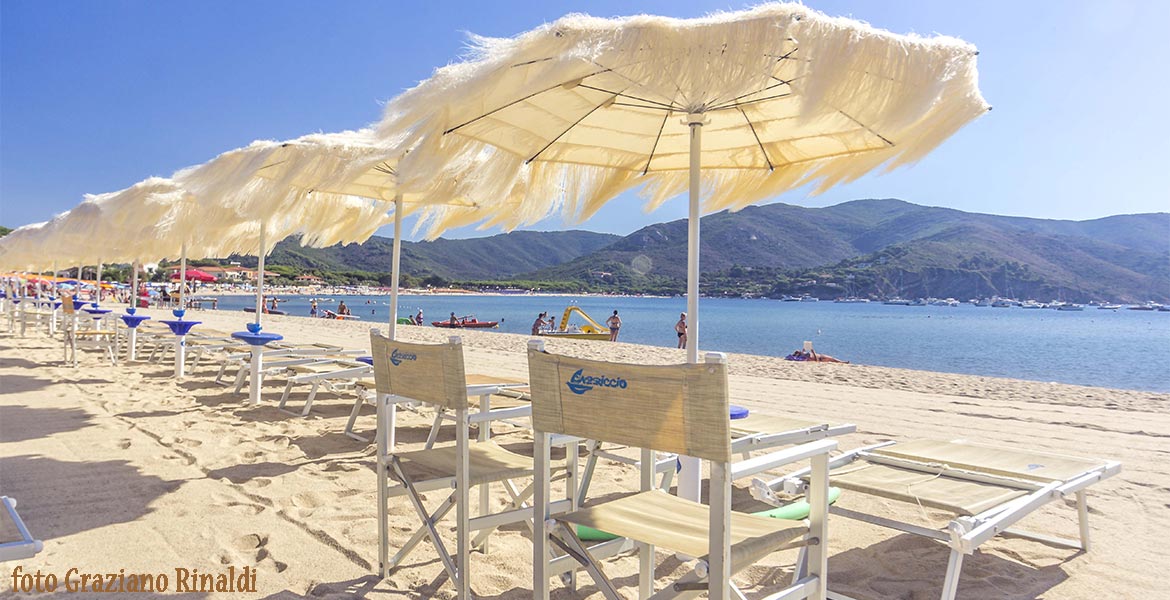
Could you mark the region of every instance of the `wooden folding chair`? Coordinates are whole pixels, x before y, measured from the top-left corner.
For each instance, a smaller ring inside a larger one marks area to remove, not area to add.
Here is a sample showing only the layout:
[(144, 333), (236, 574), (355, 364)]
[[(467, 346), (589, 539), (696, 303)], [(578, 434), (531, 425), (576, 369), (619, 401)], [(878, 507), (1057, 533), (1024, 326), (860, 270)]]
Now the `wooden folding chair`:
[[(838, 445), (833, 440), (820, 440), (752, 459), (752, 469), (766, 463), (771, 468), (808, 458), (814, 474), (808, 490), (809, 522), (785, 521), (731, 511), (731, 483), (737, 475), (732, 459), (726, 360), (722, 354), (708, 354), (706, 363), (660, 366), (608, 363), (544, 353), (542, 341), (533, 340), (528, 351), (536, 444), (534, 576), (534, 598), (549, 599), (549, 579), (583, 566), (608, 600), (622, 598), (602, 570), (600, 559), (635, 543), (639, 554), (639, 598), (688, 598), (706, 591), (713, 600), (743, 597), (730, 577), (776, 550), (804, 548), (794, 581), (768, 598), (825, 598), (827, 561), (828, 453)], [(553, 433), (641, 448), (641, 491), (578, 508), (571, 488), (565, 501), (575, 504), (572, 511), (558, 516), (551, 501), (549, 459)], [(709, 506), (672, 496), (653, 485), (656, 450), (710, 460)], [(654, 593), (654, 553), (656, 546), (699, 559), (692, 572)], [(620, 538), (588, 548), (578, 537), (575, 529), (583, 526), (612, 533)], [(550, 544), (566, 554), (560, 558), (550, 558)]]

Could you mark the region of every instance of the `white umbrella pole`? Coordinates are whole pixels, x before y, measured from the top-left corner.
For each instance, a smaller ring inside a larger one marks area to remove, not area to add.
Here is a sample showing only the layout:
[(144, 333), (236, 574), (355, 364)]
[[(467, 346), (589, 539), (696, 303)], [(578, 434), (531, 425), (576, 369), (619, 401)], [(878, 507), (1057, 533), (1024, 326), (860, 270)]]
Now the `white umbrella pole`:
[(132, 263), (131, 291), (130, 296), (130, 306), (137, 309), (137, 299), (138, 271), (139, 264), (137, 260)]
[[(389, 320), (389, 339), (395, 340), (398, 310), (399, 282), (400, 276), (401, 240), (402, 211), (403, 201), (401, 194), (396, 194), (395, 199), (394, 229), (392, 251), (392, 278)], [(397, 403), (390, 403), (387, 408), (388, 409), (386, 430), (389, 437), (387, 441), (387, 448), (391, 451), (395, 450), (396, 414)]]
[(263, 286), (265, 263), (266, 225), (262, 222), (260, 225), (259, 242), (258, 265), (256, 284), (256, 298), (255, 323), (261, 324), (261, 316), (264, 308), (263, 301)]
[[(185, 333), (176, 335), (174, 376), (178, 379), (182, 379), (185, 374)], [(180, 311), (185, 310), (186, 302), (185, 294), (186, 280), (186, 271), (187, 245), (185, 241), (181, 247), (180, 270), (179, 307)], [(183, 316), (178, 318), (182, 320)]]
[(186, 301), (185, 292), (186, 288), (187, 254), (187, 245), (185, 242), (181, 248), (180, 277), (179, 302), (179, 309), (182, 310), (186, 308)]
[[(131, 284), (129, 298), (131, 312), (136, 311), (138, 300), (137, 292), (139, 263), (136, 259), (131, 265), (132, 269)], [(136, 338), (137, 326), (128, 327), (127, 340), (128, 345), (127, 356), (127, 360), (131, 362), (136, 361)]]
[[(687, 343), (686, 350), (688, 363), (698, 364), (698, 335), (699, 325), (698, 310), (699, 280), (700, 219), (701, 165), (701, 132), (703, 114), (690, 114), (688, 118), (690, 133), (690, 146), (688, 240), (687, 320)], [(701, 486), (701, 460), (693, 457), (679, 456), (680, 468), (677, 492), (678, 497), (698, 502), (700, 498)]]
[(389, 339), (396, 340), (396, 328), (398, 313), (398, 305), (400, 270), (401, 245), (402, 208), (403, 202), (402, 195), (398, 193), (395, 197), (395, 206), (393, 242), (392, 249), (392, 279), (389, 318)]
[[(255, 323), (257, 327), (256, 332), (260, 332), (261, 318), (263, 311), (263, 286), (265, 266), (266, 244), (266, 224), (262, 221), (260, 225), (257, 278), (256, 279), (256, 298)], [(253, 345), (251, 349), (251, 367), (249, 396), (251, 404), (258, 405), (261, 397), (262, 377), (262, 364), (263, 346)]]
[(97, 265), (97, 270), (95, 274), (95, 301), (100, 303), (102, 295), (101, 292), (101, 281), (103, 266), (102, 259), (99, 258)]

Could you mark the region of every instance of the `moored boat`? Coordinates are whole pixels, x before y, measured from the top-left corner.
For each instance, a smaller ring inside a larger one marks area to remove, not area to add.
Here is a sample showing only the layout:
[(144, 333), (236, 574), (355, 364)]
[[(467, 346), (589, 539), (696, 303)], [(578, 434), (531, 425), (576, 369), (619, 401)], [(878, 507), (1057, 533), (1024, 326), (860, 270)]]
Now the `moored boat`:
[(494, 328), (498, 327), (499, 321), (480, 321), (473, 314), (461, 317), (457, 317), (454, 321), (449, 320), (437, 321), (432, 321), (432, 326), (444, 328)]

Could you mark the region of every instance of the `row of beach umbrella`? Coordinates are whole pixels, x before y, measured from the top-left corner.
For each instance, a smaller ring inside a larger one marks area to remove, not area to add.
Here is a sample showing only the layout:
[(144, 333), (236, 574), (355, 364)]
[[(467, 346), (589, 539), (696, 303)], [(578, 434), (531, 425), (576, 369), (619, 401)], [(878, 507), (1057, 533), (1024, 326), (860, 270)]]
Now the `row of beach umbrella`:
[[(451, 228), (475, 224), (511, 230), (560, 214), (569, 222), (583, 222), (609, 200), (630, 189), (640, 189), (649, 211), (686, 192), (689, 200), (688, 261), (689, 362), (699, 361), (698, 295), (700, 215), (726, 209), (735, 210), (807, 185), (820, 192), (871, 172), (915, 163), (969, 122), (991, 109), (979, 92), (975, 47), (954, 37), (893, 34), (850, 19), (830, 17), (798, 4), (777, 3), (693, 19), (641, 16), (607, 19), (572, 14), (512, 38), (474, 38), (469, 58), (436, 70), (433, 76), (389, 102), (381, 119), (364, 130), (310, 135), (283, 142), (261, 141), (164, 178), (151, 178), (120, 191), (86, 198), (78, 207), (45, 223), (22, 227), (0, 241), (0, 269), (42, 270), (54, 264), (149, 261), (266, 253), (276, 241), (295, 234), (312, 247), (363, 241), (392, 220), (394, 225), (390, 333), (395, 334), (402, 218), (417, 213), (417, 230), (430, 240)], [(696, 470), (679, 484), (698, 491)]]

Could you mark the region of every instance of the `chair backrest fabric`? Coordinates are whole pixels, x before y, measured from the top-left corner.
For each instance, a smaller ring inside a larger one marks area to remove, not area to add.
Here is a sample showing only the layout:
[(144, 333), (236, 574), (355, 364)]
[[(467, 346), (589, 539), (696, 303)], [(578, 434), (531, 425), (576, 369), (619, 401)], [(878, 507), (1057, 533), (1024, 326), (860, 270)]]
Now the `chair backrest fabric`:
[(731, 461), (727, 364), (720, 362), (658, 366), (603, 362), (557, 355), (531, 347), (528, 352), (534, 428), (546, 433), (557, 433), (696, 457), (721, 462)]
[(67, 315), (71, 315), (75, 314), (75, 308), (72, 296), (66, 295), (62, 295), (62, 307), (63, 313)]
[(409, 343), (390, 339), (374, 330), (370, 333), (377, 392), (411, 399), (455, 410), (467, 408), (468, 403), (462, 345), (458, 338), (441, 345)]

